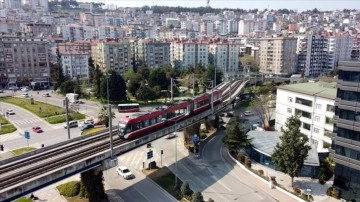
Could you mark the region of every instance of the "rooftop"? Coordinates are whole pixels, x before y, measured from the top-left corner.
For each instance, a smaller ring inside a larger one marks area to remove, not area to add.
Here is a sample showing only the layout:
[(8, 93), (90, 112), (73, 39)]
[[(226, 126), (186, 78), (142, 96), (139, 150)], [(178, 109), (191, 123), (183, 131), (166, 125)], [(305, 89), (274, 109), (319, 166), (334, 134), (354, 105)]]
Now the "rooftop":
[(309, 82), (307, 83), (301, 83), (279, 86), (276, 88), (280, 89), (296, 92), (309, 95), (317, 95), (315, 96), (331, 99), (335, 99), (336, 97), (337, 90), (336, 85), (336, 83), (316, 82), (317, 83)]
[[(249, 138), (253, 138), (251, 142), (253, 149), (267, 156), (271, 156), (277, 143), (280, 142), (280, 137), (282, 133), (281, 132), (273, 131), (260, 131), (252, 130), (247, 133), (249, 137)], [(319, 166), (319, 160), (317, 150), (315, 145), (311, 145), (311, 149), (308, 153), (308, 157), (305, 159), (304, 164), (306, 165), (315, 166)]]

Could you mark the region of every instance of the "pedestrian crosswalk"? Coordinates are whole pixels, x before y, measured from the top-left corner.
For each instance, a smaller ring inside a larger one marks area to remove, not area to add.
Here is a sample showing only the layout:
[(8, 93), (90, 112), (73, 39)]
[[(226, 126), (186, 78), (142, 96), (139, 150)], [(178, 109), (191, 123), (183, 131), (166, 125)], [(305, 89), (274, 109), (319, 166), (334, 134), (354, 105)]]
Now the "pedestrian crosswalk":
[(30, 119), (25, 119), (12, 122), (14, 123), (14, 124), (19, 126), (22, 125), (31, 124), (35, 123), (42, 122), (42, 120), (38, 118), (34, 118)]

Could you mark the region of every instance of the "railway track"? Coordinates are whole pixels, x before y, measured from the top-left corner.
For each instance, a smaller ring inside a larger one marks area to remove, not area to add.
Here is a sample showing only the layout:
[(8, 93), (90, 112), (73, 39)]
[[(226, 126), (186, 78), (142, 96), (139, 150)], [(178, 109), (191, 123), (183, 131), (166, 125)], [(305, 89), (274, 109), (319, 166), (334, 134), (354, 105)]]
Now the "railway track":
[[(89, 157), (100, 152), (105, 151), (109, 149), (109, 132), (105, 129), (104, 131), (100, 131), (96, 134), (92, 135), (87, 138), (64, 145), (54, 149), (48, 150), (38, 154), (12, 161), (6, 164), (0, 166), (0, 190), (4, 190), (10, 187), (21, 183), (27, 180), (33, 179), (34, 177), (53, 171), (62, 167), (67, 164), (75, 162)], [(118, 138), (115, 127), (113, 131), (113, 138), (114, 136), (113, 146), (117, 147), (127, 142)], [(218, 88), (224, 90), (223, 98), (229, 97), (230, 90), (228, 90), (230, 83), (223, 83)], [(237, 88), (241, 85), (241, 81), (232, 82), (232, 88)]]

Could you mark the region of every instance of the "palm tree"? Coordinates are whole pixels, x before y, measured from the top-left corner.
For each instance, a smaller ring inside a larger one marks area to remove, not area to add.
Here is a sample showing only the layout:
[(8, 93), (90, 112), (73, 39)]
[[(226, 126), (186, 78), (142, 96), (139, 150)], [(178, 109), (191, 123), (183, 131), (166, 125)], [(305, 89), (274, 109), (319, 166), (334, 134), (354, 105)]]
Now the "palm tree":
[[(109, 127), (109, 123), (108, 108), (107, 106), (103, 106), (100, 111), (98, 115), (98, 119), (101, 121), (105, 121), (105, 126), (108, 127)], [(111, 118), (116, 118), (115, 115), (115, 113), (113, 112), (111, 112)]]

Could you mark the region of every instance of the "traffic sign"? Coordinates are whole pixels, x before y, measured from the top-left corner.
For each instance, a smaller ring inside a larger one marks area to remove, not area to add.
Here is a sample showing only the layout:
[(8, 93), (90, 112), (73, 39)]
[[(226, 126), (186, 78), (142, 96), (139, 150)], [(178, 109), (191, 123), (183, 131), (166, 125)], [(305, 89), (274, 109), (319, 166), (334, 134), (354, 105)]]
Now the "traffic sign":
[(153, 156), (153, 151), (151, 150), (150, 149), (147, 153), (147, 159), (151, 159)]
[(24, 134), (25, 139), (30, 139), (30, 133), (27, 131), (25, 131)]
[(200, 140), (198, 135), (196, 134), (195, 134), (192, 139), (193, 142), (199, 142), (199, 140)]

